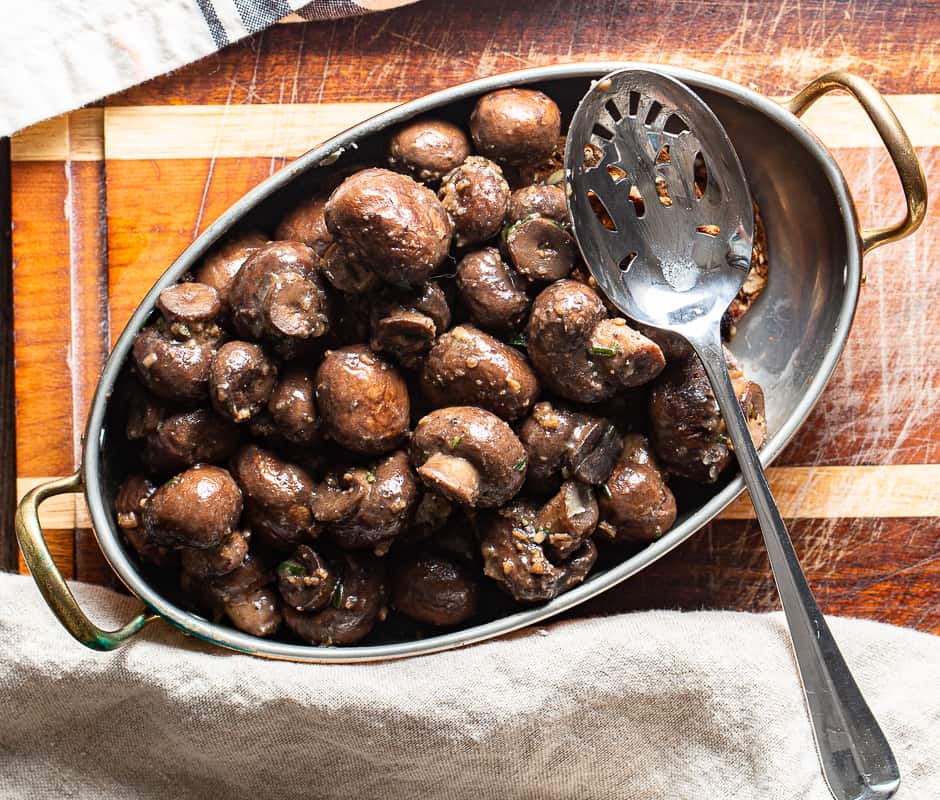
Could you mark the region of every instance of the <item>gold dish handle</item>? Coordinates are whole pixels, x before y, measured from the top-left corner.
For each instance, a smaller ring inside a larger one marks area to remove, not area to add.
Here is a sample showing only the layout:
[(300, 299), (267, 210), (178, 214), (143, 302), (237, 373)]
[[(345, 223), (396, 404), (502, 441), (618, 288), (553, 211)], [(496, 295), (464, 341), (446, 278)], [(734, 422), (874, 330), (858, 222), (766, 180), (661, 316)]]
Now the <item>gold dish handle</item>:
[(123, 644), (156, 616), (145, 612), (140, 613), (124, 626), (114, 631), (108, 631), (98, 628), (81, 609), (61, 573), (52, 559), (41, 529), (38, 512), (39, 507), (46, 499), (60, 494), (81, 492), (83, 487), (80, 471), (70, 476), (54, 480), (37, 486), (24, 496), (17, 508), (15, 519), (15, 529), (17, 538), (26, 563), (44, 599), (62, 624), (74, 638), (84, 645), (94, 650), (105, 651), (115, 649)]
[(917, 229), (925, 218), (927, 203), (927, 189), (925, 176), (913, 145), (897, 117), (882, 95), (867, 81), (848, 72), (839, 70), (830, 72), (815, 79), (801, 91), (782, 105), (798, 118), (820, 97), (835, 90), (849, 93), (858, 101), (876, 128), (895, 166), (907, 204), (906, 216), (900, 221), (888, 226), (860, 231), (863, 252), (867, 253), (878, 246), (906, 237)]

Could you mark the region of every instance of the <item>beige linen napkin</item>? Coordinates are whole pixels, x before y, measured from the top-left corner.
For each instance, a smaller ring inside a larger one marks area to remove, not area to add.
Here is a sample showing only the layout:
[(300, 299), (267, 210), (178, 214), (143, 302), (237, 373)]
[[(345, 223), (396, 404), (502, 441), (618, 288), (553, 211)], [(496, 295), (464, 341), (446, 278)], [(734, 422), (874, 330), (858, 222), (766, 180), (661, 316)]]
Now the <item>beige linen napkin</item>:
[[(323, 666), (274, 662), (228, 653), (186, 638), (161, 623), (148, 627), (138, 640), (111, 654), (92, 653), (72, 641), (53, 619), (28, 577), (0, 576), (0, 798), (302, 798), (306, 800), (423, 798), (698, 799), (825, 800), (829, 796), (820, 775), (782, 617), (728, 612), (643, 612), (553, 625), (457, 651), (384, 664)], [(832, 628), (865, 694), (892, 743), (903, 773), (900, 799), (940, 799), (940, 638), (868, 621), (832, 619)], [(137, 606), (133, 600), (94, 586), (74, 586), (78, 599), (102, 621), (125, 619)]]

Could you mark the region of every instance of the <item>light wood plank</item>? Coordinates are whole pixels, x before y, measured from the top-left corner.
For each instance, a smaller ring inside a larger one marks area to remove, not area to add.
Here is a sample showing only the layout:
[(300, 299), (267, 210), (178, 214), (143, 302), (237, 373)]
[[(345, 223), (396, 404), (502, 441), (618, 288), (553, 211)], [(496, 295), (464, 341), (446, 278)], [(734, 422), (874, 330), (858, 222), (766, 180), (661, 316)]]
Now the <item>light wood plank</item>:
[(13, 136), (11, 142), (11, 161), (98, 161), (104, 158), (103, 108), (88, 108), (79, 110), (47, 120), (27, 128)]
[[(767, 474), (784, 517), (791, 519), (890, 518), (927, 518), (940, 517), (940, 464), (924, 465), (855, 466), (843, 467), (791, 467), (771, 468)], [(82, 495), (68, 495), (51, 498), (40, 509), (40, 520), (43, 526), (51, 528), (90, 527), (90, 518)], [(725, 520), (746, 520), (755, 518), (749, 498), (745, 494), (729, 506), (718, 518)], [(33, 487), (52, 478), (18, 478), (17, 491), (20, 498)]]

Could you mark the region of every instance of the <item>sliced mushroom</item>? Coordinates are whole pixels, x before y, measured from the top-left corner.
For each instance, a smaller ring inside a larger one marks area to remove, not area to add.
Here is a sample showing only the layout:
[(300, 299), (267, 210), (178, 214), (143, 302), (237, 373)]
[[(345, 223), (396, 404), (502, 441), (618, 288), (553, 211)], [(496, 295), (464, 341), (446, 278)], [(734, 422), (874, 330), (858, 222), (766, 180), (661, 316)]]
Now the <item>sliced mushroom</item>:
[(319, 521), (329, 522), (327, 529), (332, 540), (343, 549), (372, 548), (377, 555), (385, 555), (393, 540), (407, 527), (418, 500), (418, 490), (415, 478), (404, 451), (397, 451), (368, 468), (352, 469), (329, 477), (318, 489), (312, 504), (313, 514)]
[(152, 495), (143, 512), (143, 519), (147, 533), (153, 542), (162, 546), (185, 546), (199, 548), (211, 548), (220, 544), (236, 526), (241, 515), (243, 502), (242, 491), (225, 468), (202, 464), (189, 469), (165, 483)]
[(310, 506), (315, 486), (313, 479), (301, 467), (284, 461), (271, 452), (254, 445), (246, 445), (237, 452), (232, 463), (234, 475), (245, 494), (245, 517), (249, 527), (277, 549), (292, 548), (305, 539), (317, 536), (318, 530)]
[(213, 578), (228, 574), (242, 565), (248, 553), (250, 531), (243, 530), (234, 531), (224, 538), (220, 544), (213, 548), (201, 549), (184, 548), (181, 552), (181, 563), (183, 569), (196, 577), (203, 578)]
[[(653, 386), (649, 400), (650, 432), (653, 447), (662, 465), (668, 472), (703, 483), (713, 483), (732, 460), (731, 444), (709, 382), (700, 360), (695, 355), (671, 363)], [(745, 414), (756, 447), (761, 447), (766, 435), (766, 421), (763, 392), (757, 384), (747, 380), (735, 363), (730, 366), (737, 396)]]
[(371, 324), (371, 349), (391, 354), (403, 367), (414, 368), (419, 364), (421, 356), (427, 352), (435, 338), (443, 333), (450, 325), (451, 313), (445, 294), (438, 284), (429, 282), (410, 290), (390, 289), (373, 298), (370, 314)]
[(239, 435), (237, 427), (209, 409), (198, 409), (171, 415), (160, 421), (156, 428), (147, 436), (141, 459), (149, 471), (159, 474), (176, 473), (198, 463), (221, 463), (233, 453), (238, 445)]
[(429, 489), (460, 505), (490, 508), (503, 504), (518, 492), (525, 478), (526, 458), (524, 449), (510, 427), (494, 414), (474, 406), (457, 406), (435, 410), (418, 422), (412, 441), (411, 458), (420, 478)]
[(443, 206), (453, 221), (455, 246), (461, 247), (482, 242), (496, 235), (500, 230), (508, 208), (510, 190), (499, 166), (488, 159), (478, 156), (470, 156), (460, 165), (444, 176), (438, 194)]
[(608, 400), (620, 389), (641, 385), (653, 379), (663, 368), (665, 361), (661, 350), (655, 343), (631, 328), (621, 319), (609, 319), (601, 299), (591, 288), (577, 281), (563, 280), (547, 286), (534, 301), (527, 328), (528, 351), (535, 369), (551, 390), (569, 400), (592, 403)]
[(370, 555), (348, 552), (343, 555), (340, 574), (328, 607), (314, 612), (298, 611), (287, 605), (284, 610), (284, 618), (287, 625), (299, 638), (313, 645), (344, 645), (353, 644), (366, 636), (380, 619), (384, 619), (387, 612), (384, 567), (381, 560)]
[(283, 619), (280, 600), (276, 592), (271, 587), (264, 587), (248, 593), (240, 597), (225, 602), (224, 606), (225, 612), (234, 626), (244, 632), (257, 637), (265, 637), (273, 635), (279, 627)]
[(467, 135), (456, 125), (443, 120), (424, 118), (407, 123), (396, 131), (389, 142), (389, 163), (394, 169), (407, 172), (418, 181), (433, 183), (438, 181), (448, 172), (463, 163), (471, 151)]
[(675, 499), (654, 457), (646, 437), (640, 434), (632, 433), (625, 436), (622, 452), (612, 473), (602, 488), (599, 497), (601, 520), (597, 530), (615, 541), (654, 541), (669, 529), (675, 521), (677, 511)]
[(439, 337), (429, 352), (421, 376), (422, 391), (432, 404), (439, 407), (459, 403), (473, 404), (490, 411), (507, 420), (517, 419), (526, 413), (538, 397), (539, 385), (535, 374), (521, 353), (471, 325), (459, 325)]
[(559, 479), (573, 477), (587, 484), (600, 485), (609, 477), (621, 449), (620, 436), (611, 422), (607, 419), (557, 407), (546, 401), (536, 404), (530, 417), (525, 420), (519, 430), (519, 437), (525, 447), (528, 458), (527, 482), (536, 490), (545, 491), (557, 486)]
[(543, 217), (561, 224), (567, 224), (569, 219), (564, 188), (560, 185), (532, 184), (516, 190), (511, 193), (506, 220), (507, 224), (512, 224), (534, 216)]
[(225, 344), (215, 353), (210, 373), (210, 400), (217, 413), (237, 423), (247, 422), (266, 405), (273, 391), (277, 378), (277, 368), (274, 362), (258, 344), (240, 341), (232, 341)]
[(437, 626), (454, 626), (466, 621), (475, 615), (478, 603), (479, 585), (473, 574), (461, 562), (426, 553), (414, 553), (405, 557), (398, 563), (393, 583), (392, 602), (397, 609), (413, 619)]
[(408, 177), (388, 170), (371, 168), (358, 172), (346, 179), (331, 195), (324, 209), (327, 226), (337, 242), (352, 257), (367, 265), (384, 280), (393, 283), (417, 284), (425, 281), (447, 256), (453, 228), (451, 221), (438, 199), (431, 190)]
[(293, 208), (282, 218), (275, 230), (275, 240), (300, 242), (312, 248), (322, 258), (333, 239), (326, 225), (324, 215), (324, 207), (327, 199), (326, 195), (314, 195)]
[(561, 117), (559, 108), (553, 100), (540, 91), (520, 88), (508, 88), (489, 93), (479, 99), (471, 115), (470, 122), (471, 135), (477, 152), (502, 164), (517, 166), (537, 163), (550, 156), (560, 135)]
[(402, 442), (406, 435), (410, 419), (410, 402), (406, 384), (396, 369), (365, 346), (354, 345), (326, 353), (316, 373), (316, 397), (327, 435), (342, 446), (361, 453), (381, 453), (392, 449)]
[(280, 563), (277, 569), (279, 591), (285, 603), (290, 607), (298, 611), (311, 611), (323, 608), (329, 603), (337, 584), (337, 575), (331, 566), (315, 551), (307, 545), (298, 546), (292, 557)]
[(157, 487), (145, 476), (140, 474), (131, 474), (124, 480), (119, 488), (115, 501), (115, 508), (117, 523), (122, 530), (125, 538), (143, 562), (165, 567), (174, 566), (178, 560), (175, 550), (161, 546), (152, 540), (143, 522), (143, 512)]
[(330, 323), (329, 301), (320, 272), (320, 259), (310, 247), (301, 242), (271, 242), (250, 256), (236, 275), (229, 293), (233, 325), (240, 336), (257, 341), (267, 342), (283, 358), (292, 358), (310, 350), (317, 340), (329, 331)]
[(479, 326), (501, 332), (518, 330), (523, 326), (528, 313), (531, 300), (526, 292), (526, 282), (512, 267), (505, 263), (497, 249), (490, 247), (468, 253), (459, 263), (456, 276), (457, 287), (473, 321)]
[(567, 277), (577, 263), (577, 249), (573, 238), (561, 224), (549, 218), (537, 216), (531, 216), (509, 225), (504, 234), (504, 245), (510, 261), (518, 272), (532, 281), (554, 281)]
[(268, 243), (268, 237), (259, 230), (250, 230), (231, 235), (215, 246), (195, 271), (196, 280), (213, 287), (217, 292), (224, 310), (229, 308), (229, 292), (235, 276), (248, 257)]
[(539, 506), (532, 501), (518, 500), (484, 516), (481, 522), (482, 533), (481, 550), (484, 560), (484, 573), (497, 582), (518, 601), (530, 603), (550, 600), (562, 592), (583, 581), (596, 561), (596, 547), (589, 538), (584, 540), (569, 559), (553, 562), (545, 552), (548, 532), (538, 524)]

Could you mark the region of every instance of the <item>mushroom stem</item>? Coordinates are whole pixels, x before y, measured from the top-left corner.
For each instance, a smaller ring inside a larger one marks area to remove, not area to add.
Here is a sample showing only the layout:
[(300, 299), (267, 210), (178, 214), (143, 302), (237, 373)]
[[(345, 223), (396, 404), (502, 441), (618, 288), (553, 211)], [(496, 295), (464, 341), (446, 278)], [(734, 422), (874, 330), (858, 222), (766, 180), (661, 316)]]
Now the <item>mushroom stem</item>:
[(457, 456), (441, 453), (434, 453), (416, 470), (423, 480), (433, 485), (448, 498), (466, 505), (475, 505), (479, 495), (480, 476), (476, 467), (467, 459)]

